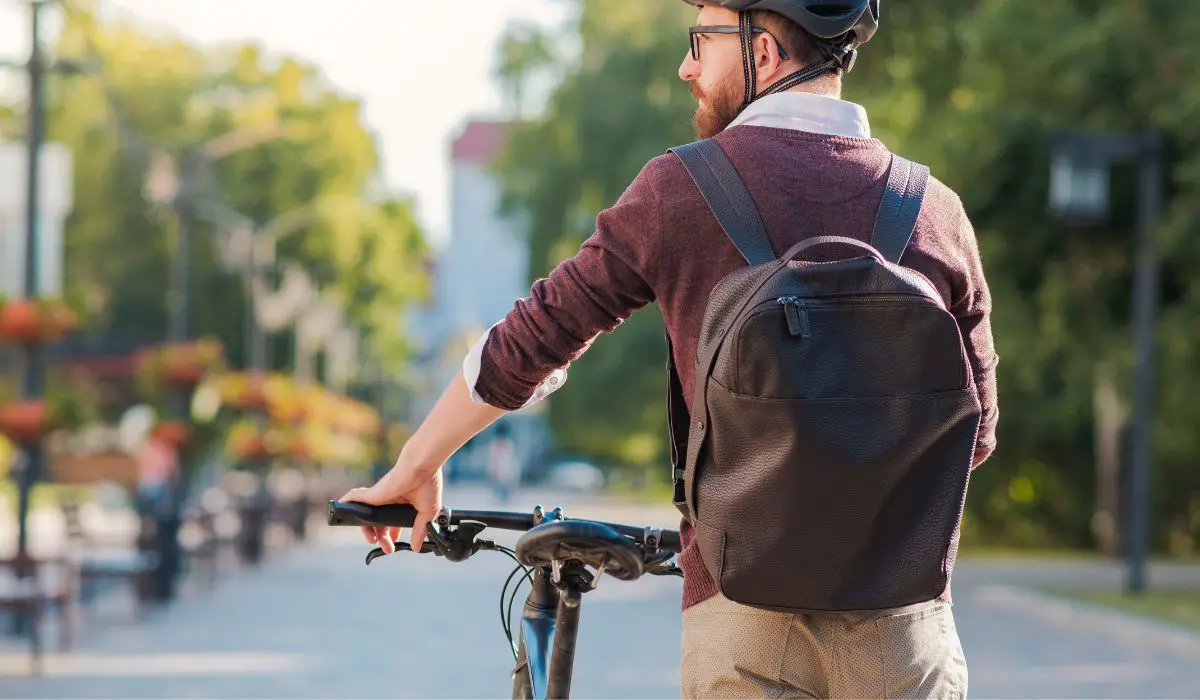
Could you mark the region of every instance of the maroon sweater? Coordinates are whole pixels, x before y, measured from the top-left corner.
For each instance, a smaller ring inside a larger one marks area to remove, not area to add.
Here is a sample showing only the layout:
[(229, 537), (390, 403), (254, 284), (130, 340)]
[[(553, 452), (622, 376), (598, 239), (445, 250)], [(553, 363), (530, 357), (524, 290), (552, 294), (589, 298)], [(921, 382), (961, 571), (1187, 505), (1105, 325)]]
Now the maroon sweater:
[[(649, 162), (613, 207), (598, 214), (596, 230), (576, 254), (533, 285), (530, 296), (517, 302), (502, 324), (494, 328), (484, 348), (476, 391), (488, 404), (507, 409), (520, 408), (549, 373), (577, 359), (597, 333), (612, 331), (636, 310), (651, 302), (659, 302), (690, 412), (698, 338), (709, 293), (723, 277), (746, 264), (722, 230), (680, 161), (668, 153)], [(869, 241), (887, 178), (890, 153), (881, 141), (740, 124), (716, 136), (752, 194), (777, 254), (808, 236), (839, 235)], [(974, 459), (976, 467), (994, 450), (997, 407), (994, 370), (997, 363), (989, 322), (991, 303), (972, 226), (956, 193), (931, 177), (916, 229), (901, 264), (921, 272), (934, 284), (960, 325), (983, 412)], [(678, 561), (685, 574), (684, 609), (718, 592), (694, 544), (694, 533), (685, 521), (681, 528), (684, 550)]]

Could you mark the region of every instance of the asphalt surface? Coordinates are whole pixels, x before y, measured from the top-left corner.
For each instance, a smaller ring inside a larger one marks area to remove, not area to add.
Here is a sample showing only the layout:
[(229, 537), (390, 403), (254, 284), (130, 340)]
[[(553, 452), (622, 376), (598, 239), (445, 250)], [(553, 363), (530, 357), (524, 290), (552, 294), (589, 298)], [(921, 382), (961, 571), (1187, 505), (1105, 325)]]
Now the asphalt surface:
[[(19, 641), (0, 637), (0, 697), (78, 698), (125, 698), (508, 697), (512, 662), (499, 622), (499, 591), (513, 564), (499, 553), (485, 553), (458, 565), (429, 556), (401, 555), (363, 566), (367, 546), (355, 532), (321, 529), (316, 541), (278, 551), (260, 569), (228, 571), (213, 592), (191, 587), (177, 604), (136, 621), (123, 594), (115, 593), (84, 615), (80, 638), (73, 653), (48, 656), (43, 678), (27, 677), (28, 659)], [(1119, 581), (1119, 569), (1106, 565), (975, 562), (961, 561), (955, 587), (956, 616), (970, 668), (970, 696), (997, 698), (1200, 698), (1200, 633), (1027, 593), (1025, 584)], [(628, 584), (608, 578), (584, 599), (573, 696), (594, 698), (671, 698), (679, 696), (680, 580), (647, 577)], [(570, 514), (621, 521), (674, 525), (674, 513), (563, 495)], [(1200, 576), (1195, 567), (1176, 567), (1163, 574), (1188, 582)], [(459, 504), (489, 506), (481, 493), (461, 493)], [(547, 502), (545, 494), (524, 494), (520, 503)]]

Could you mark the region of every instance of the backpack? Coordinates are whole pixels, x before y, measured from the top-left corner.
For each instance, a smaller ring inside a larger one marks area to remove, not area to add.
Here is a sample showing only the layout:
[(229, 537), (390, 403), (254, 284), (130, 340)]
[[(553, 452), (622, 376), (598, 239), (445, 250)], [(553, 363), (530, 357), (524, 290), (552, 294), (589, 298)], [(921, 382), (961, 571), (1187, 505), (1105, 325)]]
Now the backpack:
[[(929, 176), (929, 169), (894, 155), (870, 245), (847, 237), (823, 236), (802, 240), (777, 259), (749, 193), (718, 143), (705, 140), (670, 149), (685, 165), (726, 234), (750, 265), (726, 276), (710, 293), (699, 338), (693, 416), (688, 416), (672, 354), (668, 348), (669, 412), (675, 504), (694, 527), (696, 544), (709, 574), (725, 597), (745, 605), (793, 613), (853, 612), (891, 608), (937, 599), (948, 587), (981, 412), (958, 324), (926, 276), (898, 264), (913, 233)], [(805, 261), (806, 254), (817, 247), (849, 250), (849, 256), (826, 262)]]

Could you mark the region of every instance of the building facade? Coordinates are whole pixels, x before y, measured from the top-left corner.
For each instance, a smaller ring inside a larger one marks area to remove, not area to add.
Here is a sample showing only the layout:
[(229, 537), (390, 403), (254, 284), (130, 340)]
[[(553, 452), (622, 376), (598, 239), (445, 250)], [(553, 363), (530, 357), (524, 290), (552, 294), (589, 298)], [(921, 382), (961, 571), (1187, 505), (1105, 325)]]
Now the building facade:
[[(528, 295), (530, 284), (526, 227), (520, 217), (504, 217), (499, 213), (501, 182), (489, 169), (502, 148), (509, 128), (504, 122), (478, 121), (467, 122), (450, 143), (450, 207), (447, 239), (432, 261), (432, 296), (428, 303), (412, 316), (411, 330), (417, 341), (420, 355), (415, 372), (412, 424), (419, 424), (450, 380), (459, 372), (464, 355), (480, 336), (509, 312), (515, 300)], [(506, 416), (505, 420), (523, 470), (540, 460), (548, 447), (549, 437), (541, 405)], [(487, 448), (495, 430), (491, 430), (473, 440), (447, 468), (450, 480), (487, 478)]]

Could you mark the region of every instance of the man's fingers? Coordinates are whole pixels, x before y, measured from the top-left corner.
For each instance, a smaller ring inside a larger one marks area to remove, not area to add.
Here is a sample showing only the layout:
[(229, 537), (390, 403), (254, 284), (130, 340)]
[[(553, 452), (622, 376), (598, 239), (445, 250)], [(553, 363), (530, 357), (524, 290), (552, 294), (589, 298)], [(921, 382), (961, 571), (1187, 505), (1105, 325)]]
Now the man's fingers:
[(360, 487), (351, 489), (338, 500), (344, 502), (355, 502), (370, 505), (378, 505), (374, 496), (373, 488)]
[[(378, 485), (367, 488), (354, 488), (347, 492), (340, 500), (344, 502), (355, 502), (370, 505), (381, 505), (391, 503), (403, 503), (408, 501), (402, 494), (382, 494)], [(377, 544), (385, 553), (390, 554), (395, 551), (395, 543), (400, 540), (402, 530), (398, 527), (365, 526), (360, 529), (368, 543)], [(415, 551), (419, 551), (432, 518), (429, 513), (419, 514), (413, 528), (411, 545)]]
[(376, 529), (376, 533), (379, 545), (386, 554), (392, 554), (395, 550), (394, 540), (391, 534), (392, 528), (381, 527)]
[(426, 513), (418, 513), (415, 519), (411, 534), (410, 544), (414, 552), (419, 552), (428, 532), (428, 526), (432, 519)]

